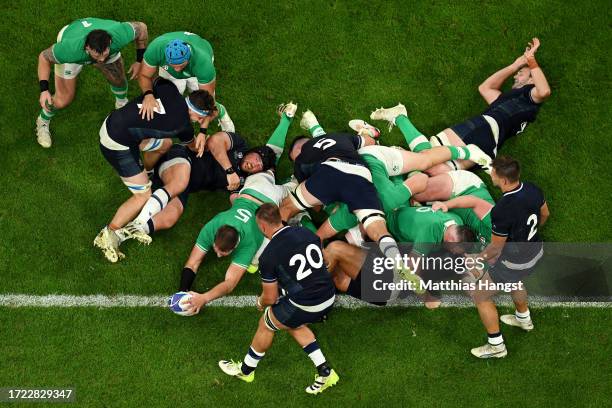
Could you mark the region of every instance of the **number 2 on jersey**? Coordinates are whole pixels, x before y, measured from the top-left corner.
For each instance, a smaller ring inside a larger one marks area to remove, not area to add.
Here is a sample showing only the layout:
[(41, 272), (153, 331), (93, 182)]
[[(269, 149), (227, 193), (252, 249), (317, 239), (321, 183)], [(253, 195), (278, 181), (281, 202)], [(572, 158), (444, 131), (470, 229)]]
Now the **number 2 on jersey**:
[(532, 238), (537, 232), (537, 218), (536, 214), (531, 214), (528, 219), (527, 221), (527, 225), (531, 227), (530, 231), (528, 235), (527, 241), (530, 241)]
[[(289, 262), (289, 266), (295, 266), (299, 262), (298, 270), (296, 274), (296, 279), (299, 281), (309, 276), (312, 272), (312, 268), (318, 269), (322, 267), (323, 263), (323, 257), (320, 248), (315, 244), (310, 244), (306, 247), (306, 251), (305, 255), (301, 254), (297, 254), (292, 257)], [(313, 256), (316, 253), (318, 260), (315, 260)], [(306, 269), (307, 264), (311, 268)]]

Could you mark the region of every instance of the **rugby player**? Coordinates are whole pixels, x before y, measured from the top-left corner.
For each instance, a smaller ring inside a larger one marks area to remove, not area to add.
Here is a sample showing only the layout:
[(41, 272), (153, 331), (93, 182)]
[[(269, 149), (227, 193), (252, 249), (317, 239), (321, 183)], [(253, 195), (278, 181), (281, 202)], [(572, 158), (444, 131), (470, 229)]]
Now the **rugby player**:
[[(411, 132), (409, 144), (411, 149), (416, 152), (434, 145), (448, 145), (463, 146), (467, 144), (475, 144), (493, 159), (506, 140), (524, 131), (528, 124), (535, 121), (541, 105), (550, 96), (551, 91), (545, 75), (535, 59), (535, 54), (540, 45), (540, 41), (534, 37), (523, 54), (510, 65), (498, 71), (485, 80), (478, 88), (481, 95), (489, 106), (482, 114), (445, 130), (428, 139), (419, 132)], [(372, 120), (387, 120), (391, 126), (396, 125), (401, 129), (409, 123), (404, 105), (400, 104), (392, 108), (375, 110), (371, 115)], [(476, 163), (469, 159), (460, 159), (440, 166), (435, 170), (431, 170), (434, 174), (451, 169), (468, 169)], [(514, 74), (514, 82), (510, 91), (502, 92), (501, 88), (506, 80)]]
[(415, 195), (413, 199), (419, 202), (434, 202), (430, 205), (434, 211), (440, 210), (445, 212), (450, 211), (458, 215), (462, 220), (476, 235), (476, 239), (484, 249), (491, 242), (491, 211), (495, 203), (484, 182), (474, 173), (464, 170), (453, 170), (446, 173), (442, 173), (428, 179), (426, 190)]
[[(515, 283), (520, 282), (530, 274), (543, 255), (543, 244), (538, 234), (538, 228), (544, 225), (549, 216), (549, 210), (542, 191), (532, 183), (521, 182), (519, 163), (515, 160), (501, 155), (493, 161), (492, 182), (503, 191), (503, 196), (496, 204), (491, 212), (492, 226), (492, 240), (485, 250), (476, 256), (493, 265), (486, 272), (476, 270), (466, 275), (466, 280), (473, 282), (478, 279), (487, 286), (482, 289), (477, 288), (470, 294), (475, 302), (482, 322), (487, 332), (488, 341), (485, 345), (472, 349), (470, 353), (479, 358), (500, 358), (508, 355), (500, 329), (498, 313), (495, 304), (491, 298), (496, 293), (495, 284)], [(534, 328), (528, 307), (527, 292), (524, 288), (512, 291), (511, 295), (516, 308), (515, 315), (501, 315), (501, 321), (509, 325), (517, 326), (526, 331), (530, 331)]]
[[(151, 184), (140, 160), (140, 151), (157, 149), (163, 145), (162, 140), (176, 138), (202, 155), (205, 147), (205, 138), (201, 132), (194, 138), (192, 122), (198, 122), (201, 128), (206, 128), (211, 118), (210, 112), (215, 110), (214, 99), (207, 91), (196, 91), (185, 99), (172, 83), (159, 77), (154, 86), (158, 98), (158, 114), (150, 121), (143, 119), (138, 112), (144, 96), (136, 98), (123, 107), (111, 113), (104, 121), (100, 130), (100, 148), (104, 157), (114, 168), (133, 195), (119, 207), (111, 222), (101, 230), (94, 241), (94, 245), (100, 248), (109, 261), (115, 262), (122, 256), (117, 249), (118, 236), (115, 232), (134, 217), (151, 196)], [(167, 191), (157, 197), (167, 203), (171, 197), (172, 191)]]
[[(276, 332), (281, 330), (286, 331), (293, 337), (312, 361), (318, 371), (314, 382), (304, 390), (310, 394), (318, 394), (339, 382), (339, 376), (330, 366), (323, 354), (312, 331), (308, 328), (308, 324), (322, 321), (331, 310), (335, 297), (335, 288), (324, 262), (320, 240), (310, 231), (304, 228), (284, 226), (277, 205), (267, 203), (262, 205), (256, 212), (256, 221), (261, 231), (270, 241), (260, 258), (260, 271), (263, 289), (261, 295), (257, 299), (257, 308), (264, 313), (260, 318), (257, 330), (243, 362), (237, 362), (225, 360), (219, 361), (219, 366), (223, 372), (246, 382), (253, 382), (257, 365), (271, 346)], [(285, 294), (279, 297), (280, 289)]]
[[(179, 31), (164, 34), (156, 38), (151, 42), (144, 55), (144, 62), (138, 79), (141, 89), (145, 96), (140, 113), (147, 119), (151, 119), (154, 114), (154, 110), (157, 104), (152, 85), (153, 77), (158, 73), (160, 77), (170, 80), (176, 85), (180, 93), (204, 90), (215, 96), (216, 78), (213, 49), (210, 43), (195, 33)], [(235, 127), (224, 106), (217, 103), (219, 125), (223, 131), (234, 132)]]
[[(128, 84), (124, 70), (124, 63), (120, 52), (130, 41), (136, 44), (136, 61), (130, 66), (131, 79), (138, 77), (141, 67), (141, 63), (148, 40), (147, 26), (141, 22), (121, 22), (96, 18), (77, 19), (62, 28), (58, 34), (56, 43), (39, 54), (38, 61), (38, 76), (40, 88), (40, 95), (39, 99), (41, 110), (36, 122), (37, 141), (43, 148), (48, 148), (53, 144), (49, 128), (50, 122), (60, 109), (66, 108), (73, 100), (76, 92), (77, 78), (84, 65), (92, 65), (100, 71), (110, 84), (112, 92), (115, 96), (115, 107), (120, 108), (128, 102), (127, 98)], [(49, 79), (54, 65), (55, 94), (51, 95), (49, 88)]]
[(275, 184), (273, 169), (248, 176), (243, 188), (234, 200), (230, 209), (218, 214), (205, 224), (201, 230), (189, 257), (182, 271), (179, 287), (180, 292), (190, 290), (199, 267), (207, 254), (212, 248), (218, 257), (223, 257), (231, 255), (231, 263), (228, 267), (224, 280), (206, 292), (201, 294), (193, 292), (191, 301), (193, 313), (198, 313), (203, 306), (215, 299), (230, 294), (241, 279), (251, 262), (257, 259), (258, 249), (265, 248), (264, 238), (257, 226), (255, 219), (255, 213), (260, 206), (265, 203), (272, 203), (278, 205), (295, 187), (297, 183), (291, 181), (283, 185)]
[[(232, 198), (244, 185), (246, 176), (275, 168), (283, 152), (287, 134), (298, 106), (291, 102), (279, 105), (277, 112), (280, 117), (280, 122), (265, 145), (249, 149), (245, 140), (235, 132), (218, 132), (207, 140), (207, 151), (200, 157), (194, 152), (182, 145), (176, 144), (160, 160), (155, 169), (153, 180), (153, 194), (145, 204), (136, 218), (125, 226), (119, 236), (125, 239), (133, 238), (145, 244), (151, 243), (150, 233), (169, 228), (175, 225), (183, 212), (190, 194), (200, 191), (229, 190)], [(166, 195), (175, 197), (167, 202), (162, 198)]]

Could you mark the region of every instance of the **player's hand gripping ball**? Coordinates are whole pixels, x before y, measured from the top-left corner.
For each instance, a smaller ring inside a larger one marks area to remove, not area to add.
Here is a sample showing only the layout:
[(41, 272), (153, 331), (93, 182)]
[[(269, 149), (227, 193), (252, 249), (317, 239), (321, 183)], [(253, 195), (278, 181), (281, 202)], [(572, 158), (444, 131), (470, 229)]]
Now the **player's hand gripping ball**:
[(177, 292), (168, 298), (167, 304), (171, 311), (178, 315), (183, 316), (191, 316), (195, 314), (191, 310), (191, 306), (188, 302), (191, 300), (192, 296), (186, 292)]

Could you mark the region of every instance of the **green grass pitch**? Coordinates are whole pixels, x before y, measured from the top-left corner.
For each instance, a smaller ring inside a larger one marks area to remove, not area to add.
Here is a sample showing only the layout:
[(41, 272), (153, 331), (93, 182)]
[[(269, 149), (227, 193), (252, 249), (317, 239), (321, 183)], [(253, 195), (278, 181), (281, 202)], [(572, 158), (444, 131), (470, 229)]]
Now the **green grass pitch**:
[[(238, 131), (253, 145), (264, 142), (277, 123), (275, 105), (293, 99), (301, 111), (310, 107), (327, 130), (343, 130), (352, 118), (366, 118), (375, 107), (404, 103), (414, 124), (428, 136), (480, 112), (485, 106), (477, 91), (478, 84), (494, 71), (514, 61), (534, 35), (543, 41), (537, 57), (552, 87), (552, 98), (543, 106), (536, 122), (502, 149), (521, 160), (524, 179), (537, 183), (545, 192), (552, 216), (542, 233), (547, 241), (611, 242), (610, 210), (612, 177), (611, 99), (610, 18), (609, 3), (601, 0), (573, 4), (556, 1), (275, 1), (71, 2), (27, 0), (4, 4), (0, 10), (0, 62), (3, 66), (0, 87), (0, 294), (152, 294), (171, 293), (178, 284), (179, 272), (203, 223), (228, 206), (225, 193), (194, 194), (183, 217), (175, 229), (155, 235), (152, 246), (125, 245), (126, 261), (110, 266), (92, 246), (93, 238), (129, 194), (99, 151), (97, 130), (114, 103), (109, 87), (97, 71), (86, 68), (80, 73), (76, 101), (52, 120), (53, 147), (47, 151), (36, 144), (33, 124), (39, 109), (36, 67), (38, 52), (52, 44), (60, 28), (74, 19), (89, 16), (146, 22), (151, 38), (169, 31), (192, 30), (212, 42), (218, 76), (217, 97), (228, 108)], [(525, 334), (516, 330), (505, 330), (510, 354), (504, 361), (474, 361), (468, 349), (485, 341), (475, 309), (335, 311), (329, 322), (315, 328), (324, 351), (340, 373), (341, 384), (318, 398), (318, 404), (444, 406), (602, 406), (609, 403), (612, 380), (609, 368), (610, 309), (535, 309), (536, 332)], [(0, 386), (76, 386), (79, 406), (170, 406), (309, 405), (315, 403), (302, 392), (314, 373), (310, 362), (287, 336), (279, 335), (251, 385), (224, 378), (216, 366), (217, 359), (243, 357), (259, 318), (254, 309), (209, 309), (196, 318), (182, 319), (158, 309), (0, 309)], [(205, 291), (223, 277), (227, 261), (207, 259), (199, 274), (195, 289)], [(240, 283), (234, 294), (255, 294), (261, 285), (251, 274)], [(398, 129), (383, 133), (383, 144), (404, 144)], [(135, 58), (131, 45), (124, 53), (128, 67)], [(282, 159), (280, 176), (289, 174), (288, 160)], [(301, 133), (296, 119), (288, 139)], [(138, 94), (137, 82), (130, 82), (130, 97)]]

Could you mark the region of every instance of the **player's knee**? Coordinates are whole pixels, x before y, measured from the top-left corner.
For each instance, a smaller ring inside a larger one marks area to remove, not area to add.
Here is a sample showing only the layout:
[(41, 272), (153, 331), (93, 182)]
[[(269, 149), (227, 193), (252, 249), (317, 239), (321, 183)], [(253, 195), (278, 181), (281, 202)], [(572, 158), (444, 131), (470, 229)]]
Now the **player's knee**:
[(383, 212), (379, 210), (367, 209), (363, 209), (359, 210), (355, 210), (354, 212), (357, 217), (366, 230), (370, 229), (370, 227), (375, 225), (378, 221), (379, 222), (385, 223), (385, 218)]
[(144, 201), (148, 200), (151, 196), (152, 192), (151, 193), (151, 188), (152, 182), (150, 181), (144, 184), (133, 182), (124, 181), (124, 183), (131, 192), (139, 199)]
[(70, 105), (74, 98), (74, 93), (56, 93), (53, 98), (53, 105), (55, 109), (62, 109)]
[(264, 324), (267, 329), (273, 332), (279, 331), (280, 329), (275, 324), (273, 320), (273, 314), (270, 306), (266, 306), (263, 317)]
[(407, 185), (410, 190), (412, 195), (417, 194), (426, 190), (429, 178), (426, 174), (422, 173), (418, 173), (410, 177), (407, 181)]

